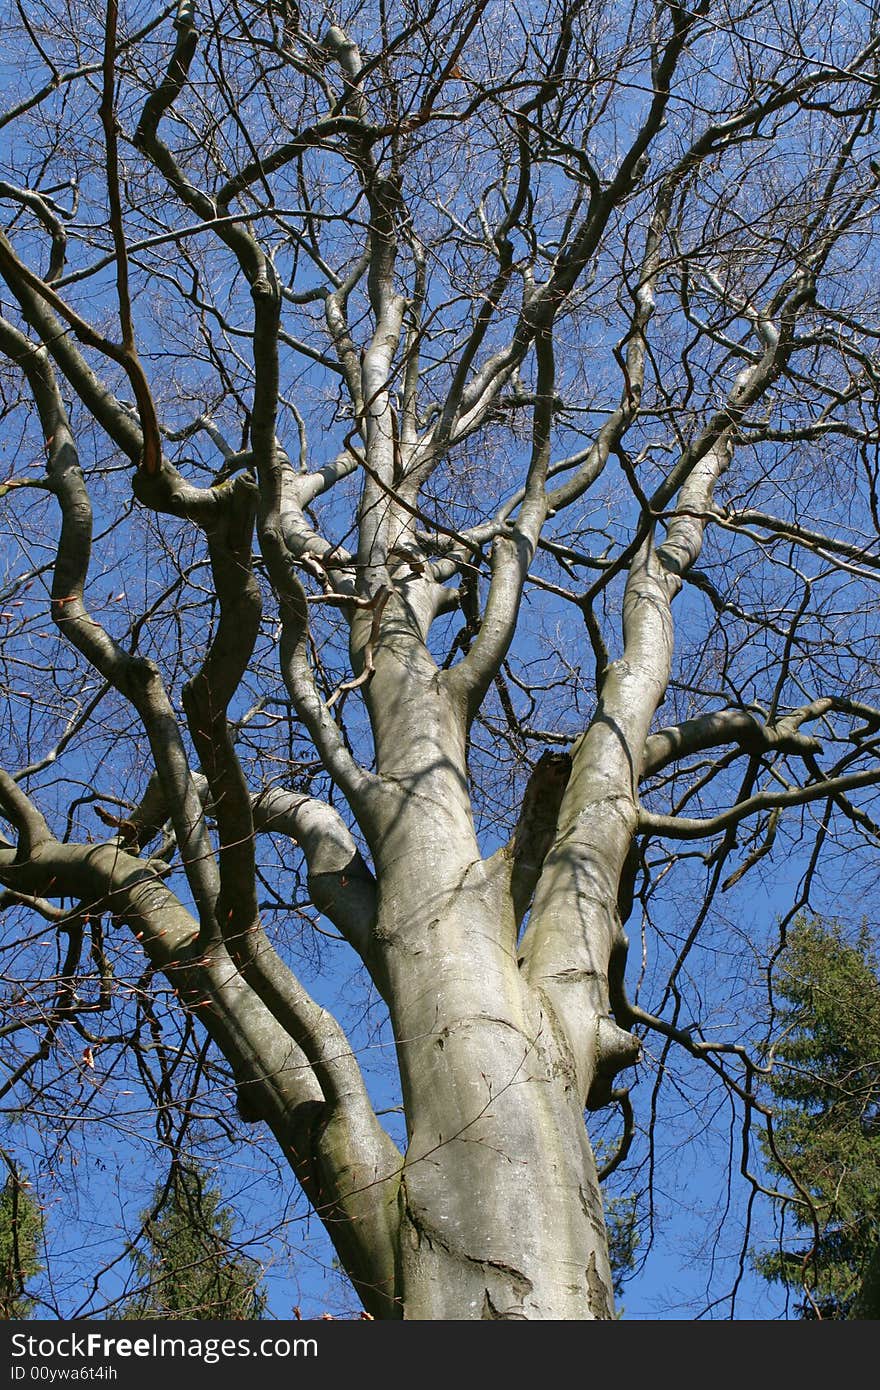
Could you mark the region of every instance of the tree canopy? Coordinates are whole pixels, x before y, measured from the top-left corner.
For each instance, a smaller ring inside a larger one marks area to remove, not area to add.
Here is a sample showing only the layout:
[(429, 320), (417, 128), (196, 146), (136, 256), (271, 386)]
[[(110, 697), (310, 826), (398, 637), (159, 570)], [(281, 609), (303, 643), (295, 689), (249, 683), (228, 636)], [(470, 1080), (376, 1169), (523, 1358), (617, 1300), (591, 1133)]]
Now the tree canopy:
[[(880, 1316), (880, 989), (880, 971), (871, 939), (863, 930), (850, 945), (839, 927), (804, 918), (795, 923), (777, 963), (776, 990), (781, 999), (769, 1084), (776, 1103), (772, 1137), (764, 1139), (769, 1169), (792, 1186), (787, 1238), (776, 1252), (760, 1257), (759, 1268), (766, 1277), (791, 1287), (803, 1317), (874, 1318)], [(791, 1226), (799, 1237), (799, 1246), (791, 1247)]]
[[(877, 685), (880, 29), (873, 4), (803, 0), (308, 0), (47, 2), (38, 13), (7, 7), (0, 125), (0, 502), (4, 526), (0, 890), (4, 928), (0, 1100), (17, 1119), (36, 1183), (101, 1212), (111, 1191), (132, 1225), (134, 1176), (209, 1159), (278, 1243), (282, 1207), (291, 1241), (314, 1215), (366, 1312), (377, 1318), (595, 1319), (614, 1315), (603, 1189), (617, 1202), (612, 1242), (649, 1260), (671, 1167), (684, 1162), (705, 1242), (704, 1312), (735, 1315), (756, 1215), (780, 1200), (758, 1142), (772, 1116), (764, 1034), (773, 952), (799, 913), (874, 916), (880, 719)], [(114, 1308), (119, 1232), (109, 1221), (88, 1274), (64, 1253), (51, 1293), (58, 1315)]]
[(4, 1320), (26, 1318), (32, 1313), (34, 1302), (27, 1292), (27, 1283), (41, 1273), (44, 1267), (41, 1256), (41, 1249), (44, 1225), (43, 1215), (26, 1181), (13, 1166), (0, 1193), (0, 1317)]
[(247, 1256), (237, 1254), (232, 1246), (234, 1214), (222, 1205), (221, 1195), (199, 1168), (174, 1167), (167, 1181), (156, 1189), (154, 1207), (143, 1217), (147, 1238), (147, 1249), (135, 1249), (133, 1260), (138, 1290), (125, 1304), (121, 1316), (127, 1319), (210, 1320), (249, 1320), (261, 1318), (266, 1302), (259, 1265)]

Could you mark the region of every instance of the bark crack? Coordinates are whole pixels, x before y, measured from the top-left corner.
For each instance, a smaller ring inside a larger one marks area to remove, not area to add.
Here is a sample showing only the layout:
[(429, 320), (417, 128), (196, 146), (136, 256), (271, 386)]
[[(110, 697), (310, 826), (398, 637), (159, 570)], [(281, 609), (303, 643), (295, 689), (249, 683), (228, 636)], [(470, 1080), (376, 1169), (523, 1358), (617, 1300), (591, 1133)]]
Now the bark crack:
[(591, 1252), (590, 1258), (585, 1272), (586, 1278), (588, 1306), (595, 1319), (602, 1320), (608, 1320), (613, 1318), (613, 1310), (610, 1303), (606, 1286), (598, 1271), (595, 1253)]
[[(534, 1288), (533, 1282), (521, 1271), (506, 1261), (471, 1255), (421, 1216), (417, 1215), (409, 1201), (405, 1178), (402, 1177), (400, 1186), (404, 1217), (414, 1237), (413, 1247), (418, 1250), (423, 1240), (431, 1250), (438, 1249), (453, 1261), (480, 1271), (484, 1277), (493, 1277), (494, 1290), (485, 1286), (482, 1318), (493, 1320), (528, 1320), (522, 1306)], [(512, 1300), (505, 1308), (499, 1299), (502, 1291)]]

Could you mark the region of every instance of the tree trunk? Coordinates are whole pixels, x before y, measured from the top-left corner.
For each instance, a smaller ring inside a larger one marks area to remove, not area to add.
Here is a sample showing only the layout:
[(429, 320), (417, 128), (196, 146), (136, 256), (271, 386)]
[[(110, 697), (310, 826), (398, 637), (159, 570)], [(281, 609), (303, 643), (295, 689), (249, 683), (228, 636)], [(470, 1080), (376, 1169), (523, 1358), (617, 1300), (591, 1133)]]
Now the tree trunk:
[(574, 1059), (548, 999), (526, 979), (518, 958), (511, 847), (485, 860), (478, 846), (470, 804), (463, 711), (415, 633), (395, 623), (391, 606), (369, 694), (379, 763), (385, 785), (398, 788), (400, 800), (372, 844), (379, 895), (376, 932), (397, 1050), (408, 1139), (400, 1191), (398, 1294), (405, 1319), (585, 1319), (613, 1317), (613, 1296), (602, 1207)]
[(400, 1199), (399, 1290), (405, 1319), (574, 1319), (612, 1316), (612, 1296), (605, 1230), (595, 1168), (571, 1064), (549, 1010), (523, 979), (517, 965), (513, 916), (501, 869), (477, 858), (456, 865), (450, 855), (425, 896), (425, 865), (406, 861), (398, 889), (380, 916), (379, 928), (386, 940), (390, 994), (409, 1135)]

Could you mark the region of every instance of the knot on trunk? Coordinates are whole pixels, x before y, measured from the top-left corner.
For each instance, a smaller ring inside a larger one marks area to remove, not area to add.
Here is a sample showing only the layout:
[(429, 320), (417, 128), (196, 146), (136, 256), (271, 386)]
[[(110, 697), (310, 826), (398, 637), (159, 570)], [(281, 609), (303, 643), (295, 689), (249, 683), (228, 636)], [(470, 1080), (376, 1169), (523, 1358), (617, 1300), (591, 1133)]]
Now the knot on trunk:
[(641, 1046), (639, 1039), (629, 1032), (621, 1028), (608, 1015), (600, 1015), (596, 1024), (597, 1038), (595, 1070), (586, 1101), (586, 1108), (591, 1111), (601, 1109), (611, 1101), (614, 1078), (621, 1070), (633, 1065), (640, 1058)]

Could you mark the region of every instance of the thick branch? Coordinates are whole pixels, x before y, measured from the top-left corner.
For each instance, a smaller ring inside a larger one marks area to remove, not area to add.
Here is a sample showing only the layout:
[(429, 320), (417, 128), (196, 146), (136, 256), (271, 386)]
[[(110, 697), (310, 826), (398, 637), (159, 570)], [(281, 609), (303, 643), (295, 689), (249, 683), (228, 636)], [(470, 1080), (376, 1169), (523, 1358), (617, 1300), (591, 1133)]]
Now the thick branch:
[(376, 909), (376, 888), (374, 879), (342, 818), (332, 807), (317, 799), (274, 787), (258, 797), (253, 808), (256, 829), (287, 835), (302, 847), (308, 868), (308, 884), (313, 904), (336, 926), (365, 961), (369, 961)]
[(762, 723), (756, 715), (746, 710), (731, 709), (713, 712), (658, 731), (650, 736), (646, 743), (642, 774), (645, 779), (673, 762), (710, 748), (736, 743), (749, 753), (775, 750), (797, 753), (822, 751), (818, 739), (799, 733), (800, 724), (820, 717), (833, 707), (833, 700), (820, 699), (769, 724)]

